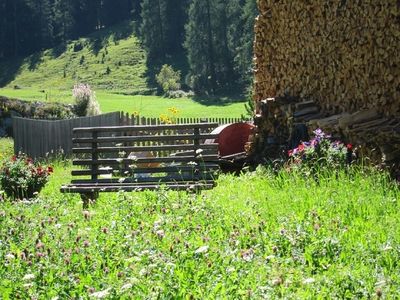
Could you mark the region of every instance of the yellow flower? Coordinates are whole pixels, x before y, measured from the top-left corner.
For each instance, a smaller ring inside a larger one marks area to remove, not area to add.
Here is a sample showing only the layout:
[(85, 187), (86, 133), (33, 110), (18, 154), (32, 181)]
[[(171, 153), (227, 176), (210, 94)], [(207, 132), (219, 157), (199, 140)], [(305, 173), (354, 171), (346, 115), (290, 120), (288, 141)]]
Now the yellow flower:
[(179, 112), (179, 110), (178, 109), (174, 107), (170, 107), (169, 109), (168, 107), (168, 111), (172, 113), (174, 115), (178, 114)]
[(139, 111), (133, 111), (132, 115), (135, 117), (139, 116)]

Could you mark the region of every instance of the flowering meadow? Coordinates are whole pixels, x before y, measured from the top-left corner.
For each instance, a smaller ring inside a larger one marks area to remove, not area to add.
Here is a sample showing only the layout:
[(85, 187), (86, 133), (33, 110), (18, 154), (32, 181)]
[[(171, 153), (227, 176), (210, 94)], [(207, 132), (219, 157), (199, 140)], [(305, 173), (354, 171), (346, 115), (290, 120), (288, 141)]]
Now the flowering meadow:
[(400, 228), (397, 223), (400, 218), (400, 188), (384, 173), (368, 169), (354, 168), (320, 176), (318, 181), (306, 177), (300, 172), (284, 169), (276, 173), (263, 168), (236, 177), (229, 175), (220, 176), (217, 187), (200, 195), (166, 191), (127, 193), (102, 193), (97, 203), (84, 211), (79, 196), (59, 193), (60, 186), (70, 180), (71, 165), (61, 162), (53, 164), (54, 173), (37, 198), (30, 201), (0, 201), (0, 299), (210, 299), (221, 298), (278, 299), (394, 299), (400, 295)]

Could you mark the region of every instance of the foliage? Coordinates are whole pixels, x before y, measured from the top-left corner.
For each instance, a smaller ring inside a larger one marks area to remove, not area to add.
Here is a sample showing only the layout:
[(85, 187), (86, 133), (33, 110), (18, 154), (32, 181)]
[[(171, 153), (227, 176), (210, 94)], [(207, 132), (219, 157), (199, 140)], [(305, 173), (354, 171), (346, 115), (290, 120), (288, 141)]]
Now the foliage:
[(101, 114), (100, 107), (96, 99), (95, 92), (91, 89), (89, 85), (85, 84), (76, 84), (72, 92), (75, 103), (75, 110), (78, 116), (93, 116)]
[(302, 142), (296, 149), (289, 150), (288, 154), (291, 159), (292, 166), (296, 166), (313, 171), (325, 169), (330, 170), (334, 170), (338, 168), (342, 168), (351, 163), (352, 157), (352, 144), (345, 144), (339, 141), (331, 141), (330, 136), (325, 133), (320, 129), (317, 129), (313, 132), (315, 136), (310, 142)]
[(159, 85), (165, 93), (167, 93), (171, 91), (175, 91), (179, 90), (181, 86), (180, 83), (181, 79), (180, 74), (181, 76), (180, 71), (175, 71), (172, 67), (172, 66), (164, 64), (161, 69), (159, 73), (159, 74), (156, 75), (156, 80)]
[(318, 184), (297, 173), (282, 171), (277, 174), (262, 169), (236, 177), (228, 175), (220, 176), (217, 187), (200, 195), (165, 191), (125, 193), (102, 193), (96, 204), (83, 212), (80, 196), (60, 195), (59, 186), (69, 181), (71, 168), (58, 166), (49, 183), (40, 194), (38, 201), (30, 204), (2, 202), (0, 208), (0, 292), (1, 298), (33, 299), (73, 298), (148, 299), (206, 299), (226, 298), (232, 299), (373, 299), (380, 295), (386, 299), (396, 298), (399, 292), (400, 232), (398, 227), (400, 190), (388, 179), (387, 174), (365, 169), (355, 169), (350, 173), (326, 174)]
[(2, 160), (12, 156), (14, 152), (14, 148), (13, 139), (11, 138), (0, 138), (0, 162), (1, 164)]
[(27, 198), (29, 199), (33, 197), (44, 187), (48, 180), (49, 175), (53, 172), (52, 166), (44, 166), (36, 163), (30, 158), (23, 154), (18, 155), (10, 157), (12, 158), (4, 161), (0, 170), (0, 184), (6, 195), (12, 199), (20, 199)]
[(33, 117), (35, 118), (44, 119), (54, 119), (52, 120), (69, 119), (75, 117), (75, 115), (72, 111), (71, 108), (58, 103), (46, 103), (43, 105), (39, 106), (35, 109)]

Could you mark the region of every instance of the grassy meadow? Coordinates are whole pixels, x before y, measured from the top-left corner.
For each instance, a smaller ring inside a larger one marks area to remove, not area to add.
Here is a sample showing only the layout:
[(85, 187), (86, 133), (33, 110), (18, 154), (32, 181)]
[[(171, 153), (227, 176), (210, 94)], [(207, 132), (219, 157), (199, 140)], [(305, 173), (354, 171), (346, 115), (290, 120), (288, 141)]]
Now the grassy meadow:
[[(126, 95), (100, 90), (95, 93), (103, 113), (118, 111), (122, 111), (130, 113), (138, 113), (142, 116), (149, 117), (158, 117), (162, 114), (167, 112), (169, 107), (176, 107), (180, 112), (178, 116), (183, 117), (241, 117), (241, 115), (246, 115), (245, 102), (238, 100), (233, 101), (228, 98), (222, 98), (211, 100), (204, 98), (195, 98), (197, 99), (185, 98), (171, 99), (158, 96), (134, 95)], [(42, 92), (37, 89), (23, 89), (17, 90), (9, 88), (0, 88), (0, 95), (12, 98), (22, 99), (32, 101), (71, 103), (73, 102), (71, 91), (55, 90), (45, 90)]]
[(355, 169), (321, 176), (318, 181), (284, 170), (275, 173), (264, 168), (238, 176), (220, 175), (217, 187), (200, 195), (166, 191), (126, 193), (103, 193), (96, 204), (83, 212), (80, 196), (59, 193), (60, 186), (69, 182), (72, 167), (69, 161), (53, 161), (55, 172), (36, 200), (29, 202), (0, 201), (0, 299), (97, 299), (167, 299), (236, 299), (240, 298), (261, 299), (376, 299), (380, 297), (395, 299), (400, 295), (400, 230), (398, 223), (400, 216), (400, 189), (386, 174), (369, 169)]
[[(166, 112), (169, 107), (175, 107), (181, 111), (180, 117), (239, 117), (247, 112), (244, 107), (245, 99), (240, 97), (236, 99), (220, 97), (212, 100), (202, 97), (171, 99), (155, 96), (145, 96), (141, 94), (154, 93), (154, 85), (155, 75), (161, 67), (147, 60), (147, 55), (135, 33), (135, 25), (130, 23), (124, 23), (117, 26), (97, 32), (85, 38), (69, 42), (63, 47), (58, 47), (39, 52), (26, 58), (0, 62), (0, 96), (32, 101), (72, 103), (72, 88), (77, 82), (90, 84), (97, 96), (102, 112), (121, 111), (139, 114), (146, 117), (157, 117), (161, 114)], [(185, 69), (185, 64), (180, 57), (170, 59), (164, 62)]]

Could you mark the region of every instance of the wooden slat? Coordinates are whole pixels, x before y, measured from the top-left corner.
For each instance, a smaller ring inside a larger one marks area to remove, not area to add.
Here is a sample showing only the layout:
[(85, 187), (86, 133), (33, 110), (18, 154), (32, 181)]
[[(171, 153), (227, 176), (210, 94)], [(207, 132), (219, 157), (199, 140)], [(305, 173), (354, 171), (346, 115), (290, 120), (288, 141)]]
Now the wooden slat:
[(197, 140), (214, 139), (218, 138), (219, 134), (188, 134), (186, 135), (177, 135), (143, 136), (137, 136), (115, 137), (98, 137), (97, 139), (89, 138), (73, 138), (73, 143), (100, 143), (113, 142), (117, 143), (132, 142), (156, 141), (162, 141), (185, 140)]
[[(144, 184), (143, 183), (136, 185), (114, 186), (83, 186), (75, 185), (63, 186), (60, 190), (64, 193), (84, 193), (97, 192), (95, 191), (102, 192), (113, 192), (124, 191), (128, 192), (130, 191), (153, 190), (159, 190), (163, 185), (157, 184)], [(189, 183), (191, 182), (183, 184), (175, 184), (165, 185), (166, 189), (173, 190), (178, 190), (185, 191), (189, 190), (208, 189), (212, 189), (215, 185), (215, 183), (207, 183), (197, 182)]]
[(108, 186), (110, 185), (117, 186), (133, 184), (146, 183), (151, 184), (149, 183), (158, 184), (164, 183), (166, 184), (170, 183), (193, 182), (198, 182), (207, 181), (212, 182), (217, 176), (211, 173), (187, 174), (186, 173), (182, 175), (172, 175), (156, 177), (139, 177), (135, 178), (131, 177), (127, 178), (100, 179), (93, 181), (90, 179), (77, 179), (71, 181), (71, 185), (75, 185), (98, 186)]
[[(162, 151), (174, 151), (183, 150), (181, 151), (190, 150), (194, 150), (198, 148), (198, 146), (193, 144), (186, 144), (182, 145), (164, 145), (142, 146), (133, 146), (111, 147), (98, 147), (97, 152), (102, 153), (117, 153), (123, 151), (127, 153), (134, 152), (144, 152), (149, 151), (153, 152)], [(90, 147), (82, 147), (78, 148), (72, 148), (73, 153), (93, 153), (97, 151)], [(201, 144), (200, 148), (206, 150), (210, 149), (214, 150), (218, 149), (218, 144), (214, 143), (210, 144)]]
[[(151, 168), (144, 168), (122, 169), (117, 169), (114, 171), (125, 173), (123, 172), (128, 172), (136, 174), (145, 173), (170, 173), (187, 172), (191, 172), (197, 169), (202, 172), (206, 170), (213, 171), (219, 170), (219, 164), (211, 164), (207, 163), (205, 164), (201, 164), (197, 166), (180, 165), (178, 166), (157, 167)], [(74, 170), (70, 173), (74, 176), (80, 176), (91, 175), (93, 174), (93, 170)], [(113, 174), (113, 169), (103, 170), (99, 169), (95, 173), (99, 175)]]
[(74, 128), (73, 133), (94, 132), (121, 132), (126, 131), (159, 130), (189, 129), (198, 128), (214, 128), (218, 126), (218, 123), (195, 123), (193, 124), (181, 124), (159, 125), (150, 125), (128, 126), (120, 126), (98, 127), (88, 127)]
[[(73, 160), (73, 165), (111, 165), (130, 164), (153, 163), (163, 163), (184, 162), (199, 161), (200, 159), (192, 156), (178, 156), (176, 157), (165, 157), (143, 158), (139, 158), (135, 160), (126, 158), (114, 159), (100, 159), (96, 160), (86, 159), (77, 159)], [(219, 157), (216, 155), (202, 155), (201, 161), (217, 161)]]

